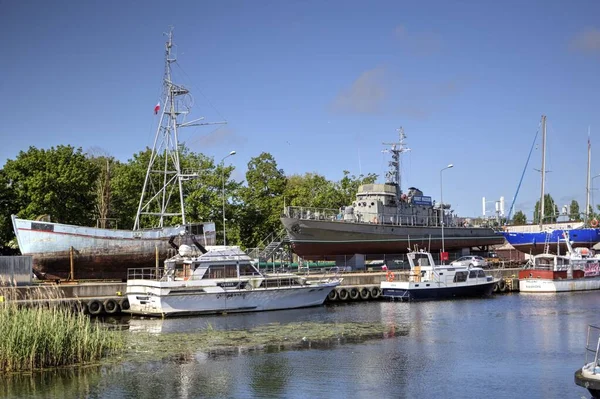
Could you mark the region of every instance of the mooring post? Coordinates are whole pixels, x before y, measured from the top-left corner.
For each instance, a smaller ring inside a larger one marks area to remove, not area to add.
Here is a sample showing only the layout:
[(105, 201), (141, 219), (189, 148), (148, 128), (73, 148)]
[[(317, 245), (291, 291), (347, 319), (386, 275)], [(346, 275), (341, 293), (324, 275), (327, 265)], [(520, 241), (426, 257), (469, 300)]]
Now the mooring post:
[(72, 245), (70, 248), (70, 281), (74, 281), (74, 249)]
[(159, 277), (158, 275), (159, 271), (159, 253), (158, 246), (159, 245), (155, 244), (155, 275), (158, 280)]

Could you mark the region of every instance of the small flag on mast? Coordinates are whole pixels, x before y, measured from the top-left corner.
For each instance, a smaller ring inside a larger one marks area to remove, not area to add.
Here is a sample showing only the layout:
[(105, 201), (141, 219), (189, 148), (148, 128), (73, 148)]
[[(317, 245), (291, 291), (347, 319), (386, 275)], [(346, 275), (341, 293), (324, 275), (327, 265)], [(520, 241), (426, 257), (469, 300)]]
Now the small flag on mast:
[(155, 115), (159, 112), (160, 108), (160, 101), (159, 101), (154, 108), (154, 111)]

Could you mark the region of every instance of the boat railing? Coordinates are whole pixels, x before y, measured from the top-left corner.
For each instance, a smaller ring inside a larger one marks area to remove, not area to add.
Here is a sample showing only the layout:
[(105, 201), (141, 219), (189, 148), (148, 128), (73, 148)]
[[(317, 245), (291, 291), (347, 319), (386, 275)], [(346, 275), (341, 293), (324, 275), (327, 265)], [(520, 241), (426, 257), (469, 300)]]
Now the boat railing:
[[(302, 220), (309, 220), (332, 221), (351, 223), (380, 224), (395, 226), (420, 226), (441, 227), (441, 221), (439, 217), (435, 216), (413, 215), (393, 215), (377, 213), (351, 214), (348, 221), (342, 210), (325, 208), (305, 207), (287, 206), (284, 212), (284, 216), (287, 217)], [(465, 227), (465, 225), (460, 223), (460, 219), (446, 214), (445, 219), (445, 227), (449, 228), (458, 227)]]
[(302, 207), (288, 206), (285, 212), (285, 216), (292, 218), (304, 220), (343, 220), (343, 214), (339, 210), (335, 209), (322, 208), (308, 207)]
[(164, 277), (166, 273), (164, 268), (129, 268), (127, 274), (127, 279), (130, 280), (134, 279), (145, 280), (160, 280)]
[(592, 325), (588, 325), (587, 337), (586, 342), (586, 354), (585, 361), (584, 365), (590, 363), (592, 358), (594, 363), (593, 373), (595, 374), (595, 368), (600, 366), (598, 362), (599, 358), (600, 344), (600, 327)]

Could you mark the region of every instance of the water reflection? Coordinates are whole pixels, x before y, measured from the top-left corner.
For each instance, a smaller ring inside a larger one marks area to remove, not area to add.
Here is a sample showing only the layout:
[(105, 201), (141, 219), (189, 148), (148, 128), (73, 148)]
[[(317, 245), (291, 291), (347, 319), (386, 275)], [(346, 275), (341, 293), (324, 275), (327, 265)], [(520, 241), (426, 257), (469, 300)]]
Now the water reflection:
[(24, 374), (14, 374), (4, 375), (0, 382), (0, 397), (5, 398), (20, 398), (24, 397), (45, 398), (55, 398), (76, 399), (93, 396), (98, 392), (98, 387), (104, 378), (110, 379), (113, 375), (119, 373), (120, 367), (116, 366), (89, 366), (85, 367), (66, 368), (49, 371), (39, 372)]

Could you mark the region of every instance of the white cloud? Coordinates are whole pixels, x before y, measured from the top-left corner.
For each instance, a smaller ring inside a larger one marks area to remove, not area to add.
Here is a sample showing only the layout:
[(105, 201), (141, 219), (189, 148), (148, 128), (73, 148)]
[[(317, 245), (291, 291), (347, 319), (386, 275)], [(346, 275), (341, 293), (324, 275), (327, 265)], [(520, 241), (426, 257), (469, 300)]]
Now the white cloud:
[(571, 47), (576, 50), (589, 53), (594, 53), (596, 52), (600, 53), (600, 30), (595, 28), (589, 28), (585, 30), (580, 32), (572, 39), (571, 43)]
[(347, 88), (341, 91), (332, 102), (331, 109), (335, 112), (344, 112), (364, 114), (374, 114), (382, 112), (387, 95), (383, 80), (385, 76), (385, 68), (378, 67), (373, 69), (365, 71)]

